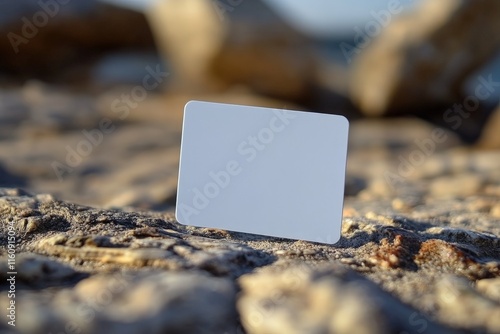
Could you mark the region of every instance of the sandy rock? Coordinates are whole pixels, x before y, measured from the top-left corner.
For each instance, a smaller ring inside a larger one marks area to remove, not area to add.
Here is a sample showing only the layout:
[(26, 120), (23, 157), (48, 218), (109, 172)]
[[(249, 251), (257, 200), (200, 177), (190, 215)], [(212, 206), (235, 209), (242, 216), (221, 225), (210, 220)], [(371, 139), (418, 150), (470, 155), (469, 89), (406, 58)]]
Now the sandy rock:
[[(248, 333), (390, 333), (410, 332), (419, 329), (449, 333), (453, 332), (441, 327), (412, 309), (402, 304), (372, 283), (351, 271), (338, 265), (331, 265), (314, 269), (305, 266), (288, 264), (281, 270), (265, 270), (253, 275), (247, 275), (241, 278), (242, 294), (238, 301), (238, 306), (242, 319), (243, 326)], [(419, 319), (418, 326), (416, 321), (410, 321)]]
[[(210, 277), (195, 273), (145, 272), (139, 274), (117, 272), (113, 274), (101, 274), (81, 281), (72, 289), (62, 289), (55, 292), (49, 300), (41, 293), (26, 291), (18, 296), (19, 306), (18, 313), (31, 315), (18, 322), (16, 329), (23, 333), (57, 333), (66, 331), (70, 328), (83, 333), (177, 333), (234, 333), (236, 328), (235, 291), (234, 285), (230, 280)], [(3, 294), (0, 298), (0, 305), (4, 306), (7, 299)]]
[(478, 280), (476, 283), (476, 287), (478, 291), (479, 291), (489, 298), (496, 301), (500, 304), (500, 278), (492, 278), (488, 279)]
[(498, 204), (496, 205), (491, 208), (490, 214), (494, 217), (497, 218), (500, 218), (500, 204)]
[(305, 38), (291, 27), (262, 1), (234, 1), (230, 2), (201, 0), (189, 0), (185, 1), (160, 1), (147, 12), (159, 48), (170, 62), (182, 88), (192, 90), (205, 90), (232, 84), (244, 84), (261, 93), (287, 98), (293, 101), (306, 97), (309, 92), (311, 81), (315, 74), (317, 63), (316, 57), (308, 46)]
[(438, 302), (442, 319), (449, 323), (459, 323), (470, 330), (480, 328), (484, 328), (491, 332), (497, 331), (500, 327), (500, 304), (483, 296), (474, 290), (470, 284), (465, 280), (455, 276), (445, 276), (437, 285)]
[(500, 149), (500, 108), (497, 109), (490, 118), (487, 123), (477, 144), (480, 148), (491, 149)]
[(37, 81), (28, 81), (21, 90), (4, 90), (0, 92), (0, 98), (7, 102), (0, 105), (0, 130), (3, 135), (10, 138), (52, 136), (66, 132), (94, 127), (105, 115), (98, 110), (95, 102), (89, 95), (74, 95), (59, 91), (50, 86)]
[[(60, 262), (55, 261), (47, 257), (31, 253), (22, 253), (20, 254), (16, 254), (15, 264), (16, 272), (18, 272), (16, 279), (18, 279), (22, 282), (32, 286), (41, 286), (55, 284), (62, 284), (78, 276), (78, 273), (70, 267)], [(13, 270), (8, 270), (8, 258), (3, 256), (0, 260), (0, 279), (4, 280), (9, 277), (6, 273)]]
[[(132, 332), (151, 331), (178, 326), (187, 332), (197, 332), (189, 324), (198, 324), (198, 306), (203, 302), (194, 301), (177, 313), (179, 297), (172, 291), (177, 291), (190, 300), (191, 293), (198, 294), (197, 283), (228, 282), (232, 288), (239, 282), (243, 292), (237, 301), (239, 315), (247, 332), (295, 332), (306, 333), (331, 330), (354, 333), (447, 332), (475, 329), (487, 333), (494, 333), (499, 330), (495, 322), (480, 324), (476, 319), (446, 318), (454, 305), (443, 304), (438, 314), (435, 309), (443, 302), (438, 300), (437, 283), (447, 274), (464, 277), (471, 286), (477, 281), (477, 298), (465, 298), (466, 307), (472, 313), (484, 309), (484, 300), (494, 303), (495, 299), (489, 288), (483, 291), (483, 281), (500, 276), (500, 254), (496, 251), (500, 245), (498, 222), (485, 211), (470, 211), (471, 203), (477, 202), (451, 198), (423, 201), (404, 214), (393, 210), (391, 199), (366, 201), (353, 196), (346, 200), (346, 207), (351, 208), (351, 217), (344, 219), (341, 241), (334, 246), (316, 243), (280, 239), (213, 229), (184, 226), (177, 223), (171, 214), (114, 210), (101, 210), (56, 200), (51, 195), (34, 195), (18, 189), (0, 189), (0, 235), (6, 235), (10, 224), (14, 226), (18, 253), (30, 253), (26, 267), (21, 260), (19, 266), (26, 274), (19, 274), (19, 282), (24, 281), (35, 289), (19, 292), (20, 314), (31, 314), (23, 320), (23, 332), (58, 332), (68, 323), (78, 325), (83, 331), (94, 332), (103, 328), (108, 332), (123, 332), (127, 327)], [(233, 291), (219, 297), (232, 302), (216, 304), (208, 315), (218, 324), (228, 315), (234, 320), (235, 300)], [(208, 333), (221, 333), (219, 325), (207, 325)], [(8, 301), (5, 295), (0, 295), (0, 308)], [(7, 240), (0, 237), (0, 250), (6, 247)], [(339, 260), (351, 269), (331, 264)], [(124, 278), (124, 284), (116, 284), (116, 275)], [(174, 315), (175, 319), (168, 323), (161, 320)], [(27, 277), (38, 277), (36, 286)], [(232, 333), (234, 328), (224, 327), (225, 332)], [(369, 281), (353, 271), (363, 274)]]
[[(0, 213), (4, 222), (0, 227), (5, 236), (10, 225), (14, 226), (18, 243), (18, 251), (27, 250), (56, 257), (75, 264), (83, 265), (88, 270), (95, 270), (103, 266), (114, 268), (142, 268), (146, 267), (179, 270), (197, 268), (218, 276), (238, 276), (257, 266), (271, 262), (270, 256), (247, 246), (225, 240), (213, 240), (190, 234), (185, 227), (175, 222), (172, 218), (145, 216), (118, 211), (103, 211), (65, 203), (41, 196), (8, 196), (0, 196)], [(36, 221), (36, 225), (30, 226), (32, 221)]]
[(476, 174), (461, 174), (453, 176), (444, 176), (435, 180), (432, 184), (430, 188), (431, 194), (436, 197), (453, 196), (458, 196), (463, 197), (470, 196), (476, 194), (483, 184), (483, 180), (481, 176)]
[(497, 35), (490, 38), (478, 38), (500, 29), (500, 21), (496, 19), (500, 13), (500, 2), (493, 0), (467, 1), (453, 0), (437, 1), (427, 0), (422, 3), (413, 14), (394, 20), (363, 52), (355, 62), (351, 83), (351, 95), (356, 105), (367, 115), (381, 115), (391, 113), (404, 113), (410, 110), (421, 113), (430, 113), (429, 107), (452, 107), (454, 103), (464, 101), (462, 94), (464, 82), (467, 77), (493, 57), (500, 46), (500, 39)]
[(22, 93), (18, 91), (14, 92), (5, 92), (0, 92), (0, 97), (3, 102), (0, 107), (0, 123), (1, 131), (0, 138), (6, 139), (10, 137), (15, 134), (14, 130), (15, 126), (21, 124), (29, 115), (29, 109), (23, 99)]

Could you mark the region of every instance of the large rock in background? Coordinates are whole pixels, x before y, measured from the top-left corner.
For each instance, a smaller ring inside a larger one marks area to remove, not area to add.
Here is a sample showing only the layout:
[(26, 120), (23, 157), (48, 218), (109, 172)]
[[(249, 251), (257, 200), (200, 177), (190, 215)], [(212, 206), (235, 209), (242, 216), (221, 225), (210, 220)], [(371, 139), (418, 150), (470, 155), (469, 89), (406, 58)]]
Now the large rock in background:
[(103, 53), (115, 50), (132, 49), (154, 49), (154, 42), (146, 20), (143, 14), (127, 9), (105, 4), (96, 0), (47, 0), (43, 1), (27, 0), (14, 1), (0, 1), (0, 71), (8, 74), (19, 75), (29, 78), (35, 76), (46, 79), (61, 78), (67, 83), (70, 78), (78, 80), (85, 79), (89, 66)]
[(484, 0), (473, 1), (451, 0), (436, 1), (426, 0), (413, 14), (393, 21), (371, 44), (360, 56), (354, 64), (351, 81), (351, 93), (354, 103), (367, 115), (397, 114), (411, 111), (417, 113), (428, 113), (435, 106), (451, 106), (455, 103), (463, 102), (463, 86), (466, 79), (495, 55), (500, 46), (500, 1)]
[(481, 136), (478, 141), (478, 146), (482, 148), (489, 149), (500, 149), (500, 108), (497, 108), (495, 112), (491, 116), (488, 122), (483, 131)]
[(308, 97), (318, 64), (316, 56), (309, 46), (307, 39), (281, 19), (274, 11), (261, 1), (228, 1), (186, 0), (182, 1), (160, 1), (147, 12), (158, 46), (170, 63), (182, 89), (204, 91), (236, 84), (244, 84), (261, 93), (296, 101)]

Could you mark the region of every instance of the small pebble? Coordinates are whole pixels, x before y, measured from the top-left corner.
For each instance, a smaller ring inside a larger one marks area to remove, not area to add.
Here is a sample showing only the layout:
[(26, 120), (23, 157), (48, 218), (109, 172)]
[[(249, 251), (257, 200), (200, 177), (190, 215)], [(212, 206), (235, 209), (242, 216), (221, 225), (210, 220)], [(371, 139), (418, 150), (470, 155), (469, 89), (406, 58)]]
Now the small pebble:
[(476, 289), (485, 295), (489, 298), (495, 300), (500, 303), (500, 277), (496, 277), (498, 278), (483, 279), (476, 282)]
[(491, 216), (495, 217), (496, 218), (500, 218), (500, 204), (496, 204), (498, 205), (493, 206), (490, 211)]
[(433, 196), (440, 197), (465, 197), (477, 194), (483, 184), (483, 180), (481, 176), (477, 174), (461, 174), (455, 175), (445, 176), (438, 178), (431, 183), (430, 188), (430, 192)]
[(317, 250), (313, 249), (305, 249), (302, 251), (303, 255), (310, 256), (315, 255), (319, 252)]

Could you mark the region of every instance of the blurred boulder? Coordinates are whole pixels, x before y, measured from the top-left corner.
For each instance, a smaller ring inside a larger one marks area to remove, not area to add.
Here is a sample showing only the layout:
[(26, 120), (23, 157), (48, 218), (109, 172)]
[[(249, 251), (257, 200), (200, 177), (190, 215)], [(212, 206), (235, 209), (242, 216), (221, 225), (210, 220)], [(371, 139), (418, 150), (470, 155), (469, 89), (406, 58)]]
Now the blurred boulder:
[(494, 113), (493, 113), (485, 126), (481, 136), (478, 141), (478, 146), (482, 148), (489, 149), (500, 149), (500, 107), (498, 107)]
[(180, 88), (192, 91), (208, 91), (222, 89), (231, 85), (244, 84), (257, 92), (276, 97), (298, 101), (308, 97), (312, 89), (312, 83), (315, 79), (318, 61), (306, 38), (290, 26), (262, 1), (237, 1), (185, 0), (181, 1), (160, 1), (149, 10), (147, 14), (159, 48), (171, 64)]
[[(474, 1), (452, 0), (435, 1), (426, 0), (412, 13), (394, 20), (360, 55), (356, 60), (353, 67), (350, 89), (353, 102), (367, 115), (375, 115), (406, 113), (410, 112), (420, 114), (430, 113), (441, 108), (432, 107), (451, 106), (455, 103), (464, 102), (463, 88), (465, 80), (476, 70), (482, 66), (493, 57), (500, 46), (500, 2), (495, 0), (480, 0)], [(492, 78), (482, 78), (487, 82)], [(482, 91), (482, 96), (488, 92)], [(477, 99), (483, 99), (478, 94)]]
[(29, 77), (35, 76), (50, 79), (56, 77), (63, 79), (85, 76), (89, 66), (99, 56), (106, 52), (122, 49), (154, 49), (154, 41), (147, 22), (143, 14), (135, 11), (102, 3), (97, 0), (21, 0), (17, 1), (0, 1), (0, 33), (3, 37), (0, 41), (0, 71), (8, 74)]

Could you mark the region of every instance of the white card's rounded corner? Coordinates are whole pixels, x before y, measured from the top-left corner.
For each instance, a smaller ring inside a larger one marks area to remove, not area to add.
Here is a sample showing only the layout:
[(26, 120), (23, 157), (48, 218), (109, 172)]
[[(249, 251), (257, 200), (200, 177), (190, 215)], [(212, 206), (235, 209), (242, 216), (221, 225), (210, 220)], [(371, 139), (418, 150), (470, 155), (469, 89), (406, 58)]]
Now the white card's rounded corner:
[(342, 235), (340, 230), (338, 233), (328, 234), (324, 234), (323, 236), (315, 237), (317, 238), (308, 239), (309, 241), (325, 245), (334, 246), (341, 240)]
[(179, 214), (179, 210), (177, 204), (175, 210), (174, 216), (175, 214), (175, 218), (178, 223), (182, 225), (186, 225), (188, 224), (184, 224), (181, 220), (179, 216), (180, 216)]
[(335, 245), (340, 241), (342, 236), (341, 233), (339, 233), (336, 235), (335, 236), (334, 240), (329, 244), (331, 245)]
[(188, 107), (193, 106), (191, 105), (202, 103), (202, 101), (195, 100), (191, 100), (187, 102), (184, 106), (184, 111), (185, 113), (188, 109)]
[(348, 129), (350, 125), (350, 122), (349, 121), (345, 116), (341, 115), (337, 115), (339, 118), (340, 122), (344, 123), (344, 126)]
[(341, 238), (341, 235), (340, 230), (338, 234), (337, 233), (333, 235), (328, 235), (327, 239), (323, 242), (320, 242), (327, 245), (334, 246), (339, 242)]

